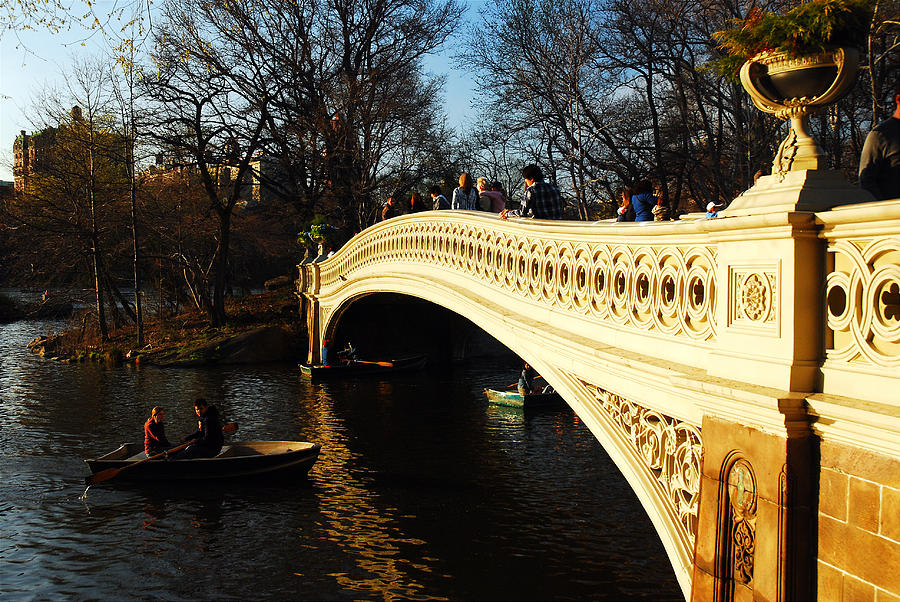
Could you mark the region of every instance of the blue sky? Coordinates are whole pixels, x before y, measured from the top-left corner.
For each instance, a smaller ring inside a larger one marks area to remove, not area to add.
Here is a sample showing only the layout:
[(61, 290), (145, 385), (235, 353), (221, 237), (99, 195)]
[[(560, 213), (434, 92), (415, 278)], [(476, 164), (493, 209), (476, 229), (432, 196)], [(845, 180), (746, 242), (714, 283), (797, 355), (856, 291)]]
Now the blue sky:
[[(0, 32), (0, 180), (13, 181), (13, 142), (22, 129), (30, 133), (39, 127), (28, 118), (38, 93), (45, 87), (62, 84), (61, 74), (66, 71), (76, 57), (102, 53), (104, 43), (99, 35), (86, 39), (82, 31), (73, 31), (54, 34), (42, 31)], [(466, 125), (472, 119), (472, 109), (468, 100), (469, 93), (475, 86), (466, 74), (452, 68), (448, 56), (442, 55), (427, 58), (426, 68), (433, 73), (447, 75), (446, 90), (454, 90), (453, 94), (444, 94), (443, 100), (449, 123), (458, 127)], [(470, 4), (469, 15), (477, 14)], [(483, 4), (483, 0), (476, 0), (475, 6)]]

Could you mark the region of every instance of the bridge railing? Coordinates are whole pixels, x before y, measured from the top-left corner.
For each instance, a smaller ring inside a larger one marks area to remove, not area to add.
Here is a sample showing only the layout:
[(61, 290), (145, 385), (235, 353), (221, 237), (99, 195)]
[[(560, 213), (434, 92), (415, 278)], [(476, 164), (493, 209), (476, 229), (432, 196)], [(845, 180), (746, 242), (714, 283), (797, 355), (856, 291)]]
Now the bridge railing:
[[(700, 573), (713, 575), (725, 549), (752, 555), (757, 529), (770, 541), (778, 534), (779, 552), (763, 547), (756, 560), (769, 577), (808, 553), (802, 546), (811, 537), (793, 537), (781, 517), (790, 515), (802, 531), (807, 523), (797, 507), (815, 508), (816, 461), (811, 442), (814, 437), (834, 456), (834, 472), (855, 474), (855, 453), (862, 448), (884, 459), (900, 456), (900, 201), (833, 206), (831, 176), (801, 174), (815, 186), (801, 186), (773, 175), (759, 191), (750, 190), (734, 212), (717, 219), (641, 224), (507, 220), (477, 212), (427, 212), (392, 219), (361, 232), (329, 260), (301, 265), (298, 293), (311, 301), (311, 332), (320, 337), (337, 312), (358, 296), (384, 290), (422, 296), (463, 313), (537, 363), (540, 372), (570, 401), (628, 479), (657, 528), (686, 594), (693, 587), (692, 564)], [(752, 529), (742, 545), (719, 537), (737, 522)], [(786, 513), (756, 514), (755, 496)], [(851, 202), (859, 190), (845, 184), (840, 202)], [(752, 205), (770, 189), (769, 204)], [(753, 491), (732, 487), (732, 482), (753, 484)], [(732, 498), (732, 488), (751, 497)]]
[(885, 402), (900, 405), (900, 280), (900, 200), (842, 207), (816, 215), (822, 226), (821, 236), (826, 243), (826, 267), (824, 279), (825, 330), (822, 392)]
[[(705, 351), (716, 337), (716, 243), (709, 238), (711, 222), (649, 224), (645, 226), (518, 220), (503, 221), (483, 213), (441, 211), (405, 216), (376, 225), (350, 241), (330, 260), (302, 269), (300, 288), (326, 298), (365, 273), (399, 269), (400, 265), (426, 267), (439, 279), (441, 272), (465, 278), (493, 301), (524, 312), (554, 313), (561, 325), (569, 324), (584, 335), (586, 328), (599, 338), (613, 342), (633, 335), (655, 337), (665, 349), (656, 349), (666, 357), (683, 357), (686, 347)], [(633, 341), (634, 348), (645, 347), (638, 340)]]
[(700, 365), (712, 374), (795, 391), (813, 391), (885, 401), (892, 399), (900, 368), (900, 201), (845, 206), (818, 213), (781, 213), (681, 222), (629, 224), (504, 220), (477, 212), (424, 212), (378, 224), (352, 239), (331, 260), (302, 266), (299, 291), (327, 298), (358, 277), (409, 268), (432, 270), (434, 277), (464, 278), (482, 294), (517, 311), (546, 316), (548, 309), (561, 328), (570, 328), (597, 341), (637, 352), (646, 351), (649, 340), (656, 358)]

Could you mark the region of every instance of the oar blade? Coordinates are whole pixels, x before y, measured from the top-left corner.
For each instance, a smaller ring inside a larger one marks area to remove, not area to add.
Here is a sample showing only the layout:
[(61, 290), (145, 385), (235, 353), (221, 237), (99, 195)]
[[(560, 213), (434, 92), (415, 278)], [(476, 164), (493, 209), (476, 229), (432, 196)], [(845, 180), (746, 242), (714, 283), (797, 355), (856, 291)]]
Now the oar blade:
[(85, 478), (86, 485), (90, 486), (113, 478), (120, 472), (121, 468), (110, 468), (91, 475)]

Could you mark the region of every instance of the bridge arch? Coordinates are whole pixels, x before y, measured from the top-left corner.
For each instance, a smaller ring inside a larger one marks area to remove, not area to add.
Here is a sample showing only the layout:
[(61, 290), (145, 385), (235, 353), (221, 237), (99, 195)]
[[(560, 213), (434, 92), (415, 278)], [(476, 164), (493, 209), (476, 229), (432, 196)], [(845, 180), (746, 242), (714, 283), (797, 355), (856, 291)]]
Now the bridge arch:
[[(422, 299), (466, 318), (513, 352), (529, 361), (555, 387), (597, 438), (635, 492), (660, 537), (683, 592), (690, 589), (698, 508), (701, 440), (700, 415), (684, 403), (678, 413), (653, 411), (629, 400), (645, 396), (648, 390), (667, 391), (668, 371), (658, 374), (644, 373), (636, 384), (633, 377), (642, 371), (640, 366), (624, 364), (614, 351), (599, 349), (590, 340), (563, 330), (552, 312), (536, 318), (533, 310), (552, 299), (568, 312), (584, 312), (587, 308), (568, 291), (587, 289), (589, 276), (598, 280), (597, 257), (612, 264), (615, 257), (633, 259), (636, 253), (617, 249), (588, 258), (590, 251), (570, 242), (526, 240), (510, 232), (493, 232), (492, 218), (476, 215), (465, 219), (487, 224), (468, 237), (462, 225), (434, 215), (429, 228), (422, 228), (422, 219), (408, 215), (369, 230), (364, 238), (357, 237), (328, 263), (307, 265), (309, 280), (333, 284), (308, 297), (319, 322), (311, 330), (311, 354), (315, 354), (323, 336), (332, 336), (347, 308), (371, 294), (390, 293)], [(651, 271), (647, 263), (638, 263), (634, 287), (647, 289)], [(617, 266), (602, 277), (624, 285), (633, 277)], [(515, 300), (496, 295), (496, 286), (502, 283), (529, 307), (517, 307)], [(436, 269), (434, 261), (445, 261), (452, 269)], [(623, 316), (611, 316), (611, 321), (624, 322)], [(587, 362), (592, 365), (590, 371), (578, 366)], [(634, 304), (647, 304), (641, 297)]]
[(528, 324), (497, 313), (498, 307), (484, 307), (477, 294), (470, 290), (437, 286), (422, 287), (421, 279), (394, 274), (369, 278), (348, 287), (333, 299), (335, 305), (322, 329), (323, 336), (331, 336), (342, 316), (352, 304), (369, 295), (388, 292), (417, 298), (442, 307), (466, 318), (520, 357), (528, 361), (555, 388), (589, 428), (633, 489), (662, 541), (680, 586), (687, 594), (692, 568), (693, 546), (697, 523), (701, 447), (700, 430), (697, 426), (656, 412), (647, 411), (622, 397), (578, 379), (558, 364), (556, 359), (567, 355), (557, 344), (548, 346), (542, 330), (529, 328)]
[[(310, 338), (309, 361), (317, 362), (322, 335), (356, 299), (386, 291), (428, 301), (464, 317), (531, 362), (573, 407), (625, 476), (657, 530), (685, 596), (696, 600), (731, 599), (748, 590), (755, 599), (810, 600), (841, 578), (860, 580), (888, 594), (900, 595), (900, 583), (851, 561), (876, 549), (900, 559), (900, 544), (887, 543), (879, 521), (855, 524), (848, 517), (855, 479), (880, 492), (875, 500), (895, 500), (900, 470), (900, 405), (896, 400), (900, 338), (896, 323), (896, 289), (900, 282), (900, 200), (831, 208), (836, 185), (830, 174), (794, 173), (765, 177), (746, 197), (761, 204), (759, 212), (742, 201), (727, 219), (641, 224), (595, 224), (533, 220), (507, 220), (477, 212), (433, 211), (391, 219), (361, 232), (326, 262), (301, 264), (297, 291), (305, 306)], [(816, 197), (823, 212), (796, 211), (798, 200)], [(848, 556), (842, 544), (851, 537), (857, 544), (856, 556)], [(840, 198), (852, 199), (854, 191), (843, 185)], [(864, 452), (871, 469), (852, 459)]]

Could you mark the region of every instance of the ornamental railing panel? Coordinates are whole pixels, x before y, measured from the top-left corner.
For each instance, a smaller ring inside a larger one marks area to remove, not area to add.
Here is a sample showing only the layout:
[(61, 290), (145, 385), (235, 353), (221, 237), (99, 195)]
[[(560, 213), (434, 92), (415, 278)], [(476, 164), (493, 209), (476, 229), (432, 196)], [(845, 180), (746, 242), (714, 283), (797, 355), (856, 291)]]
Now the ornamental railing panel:
[(673, 523), (677, 525), (685, 550), (692, 550), (697, 531), (701, 470), (702, 440), (699, 426), (665, 415), (599, 387), (582, 381), (583, 385), (595, 401), (594, 408), (600, 412), (609, 430), (619, 439), (620, 445), (629, 448), (633, 459), (632, 465), (638, 465), (650, 481), (655, 483), (655, 488)]
[[(369, 269), (388, 270), (392, 264), (420, 264), (456, 273), (519, 298), (603, 324), (705, 342), (716, 339), (716, 245), (708, 244), (703, 233), (649, 236), (644, 227), (630, 226), (635, 236), (617, 236), (600, 238), (613, 228), (570, 223), (563, 227), (537, 227), (517, 222), (510, 223), (463, 215), (440, 214), (433, 217), (420, 215), (398, 218), (369, 230), (349, 242), (335, 257), (319, 265), (318, 293), (327, 295), (339, 289), (358, 272)], [(313, 281), (309, 278), (301, 278), (301, 284)]]
[(862, 368), (879, 368), (892, 372), (895, 377), (900, 366), (900, 237), (853, 236), (846, 238), (829, 238), (827, 249), (829, 268), (826, 277), (826, 303), (827, 331), (826, 356), (828, 360)]

